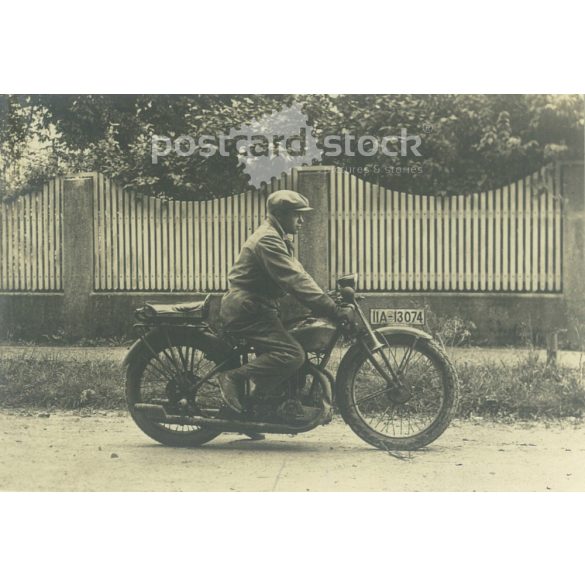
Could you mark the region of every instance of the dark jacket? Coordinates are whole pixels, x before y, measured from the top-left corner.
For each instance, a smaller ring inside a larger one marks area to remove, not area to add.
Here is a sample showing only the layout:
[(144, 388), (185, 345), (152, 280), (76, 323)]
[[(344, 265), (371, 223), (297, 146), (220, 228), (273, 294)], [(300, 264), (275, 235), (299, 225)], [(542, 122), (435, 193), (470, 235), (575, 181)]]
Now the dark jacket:
[(254, 312), (268, 311), (276, 313), (278, 308), (278, 299), (289, 293), (304, 305), (310, 308), (315, 314), (329, 316), (334, 314), (336, 306), (333, 300), (327, 295), (322, 290), (293, 255), (292, 243), (287, 239), (277, 219), (270, 215), (265, 221), (247, 240), (243, 246), (239, 256), (229, 274), (229, 291), (222, 300), (221, 317), (224, 324), (228, 325), (233, 322), (249, 320), (254, 317)]

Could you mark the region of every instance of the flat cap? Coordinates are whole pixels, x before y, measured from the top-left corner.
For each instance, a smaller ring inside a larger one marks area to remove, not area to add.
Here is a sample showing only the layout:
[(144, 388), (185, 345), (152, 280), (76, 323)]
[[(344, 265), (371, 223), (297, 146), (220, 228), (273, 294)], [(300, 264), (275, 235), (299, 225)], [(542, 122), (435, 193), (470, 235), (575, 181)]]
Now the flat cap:
[(309, 206), (309, 200), (299, 193), (291, 190), (279, 190), (270, 195), (267, 200), (268, 213), (272, 213), (276, 211), (311, 211), (313, 208)]

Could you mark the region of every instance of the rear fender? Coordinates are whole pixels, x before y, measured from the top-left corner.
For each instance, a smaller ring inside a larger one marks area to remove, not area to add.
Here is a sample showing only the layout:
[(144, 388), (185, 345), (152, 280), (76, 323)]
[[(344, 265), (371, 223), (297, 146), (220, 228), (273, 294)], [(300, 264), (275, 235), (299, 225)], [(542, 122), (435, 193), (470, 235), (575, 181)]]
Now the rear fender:
[[(138, 354), (143, 346), (153, 345), (153, 342), (159, 337), (168, 335), (172, 338), (174, 332), (181, 330), (185, 330), (187, 328), (181, 327), (164, 326), (166, 327), (155, 327), (150, 329), (148, 333), (134, 342), (123, 360), (122, 364), (125, 368), (131, 363), (137, 353)], [(229, 345), (208, 329), (203, 328), (189, 328), (192, 332), (193, 337), (201, 339), (207, 347), (214, 347), (219, 354), (228, 355), (233, 351), (230, 345)]]

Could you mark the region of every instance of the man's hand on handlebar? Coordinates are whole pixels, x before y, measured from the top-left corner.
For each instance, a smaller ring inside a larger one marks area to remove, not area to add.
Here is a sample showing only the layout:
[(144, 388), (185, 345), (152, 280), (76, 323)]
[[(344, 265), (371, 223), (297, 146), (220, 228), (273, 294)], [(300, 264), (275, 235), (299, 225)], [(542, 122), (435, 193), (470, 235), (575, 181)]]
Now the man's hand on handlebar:
[[(341, 300), (341, 296), (339, 290), (335, 289), (330, 289), (326, 291), (326, 294), (338, 302)], [(360, 294), (356, 293), (355, 295), (355, 299), (358, 300), (362, 300), (366, 298), (365, 294)]]

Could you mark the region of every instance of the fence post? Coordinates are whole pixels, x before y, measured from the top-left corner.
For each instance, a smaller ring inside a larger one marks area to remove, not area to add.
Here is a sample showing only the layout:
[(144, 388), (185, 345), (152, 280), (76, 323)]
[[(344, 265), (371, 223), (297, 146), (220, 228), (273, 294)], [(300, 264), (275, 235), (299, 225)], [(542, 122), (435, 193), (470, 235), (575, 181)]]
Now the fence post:
[(569, 330), (569, 337), (572, 345), (583, 345), (584, 341), (583, 336), (585, 332), (585, 190), (584, 167), (583, 162), (565, 162), (560, 164), (559, 176), (564, 200), (563, 259), (562, 274), (563, 290), (566, 307)]
[(90, 296), (93, 289), (93, 198), (94, 178), (90, 177), (64, 177), (63, 182), (63, 264), (62, 269), (64, 297), (64, 329), (67, 337), (79, 337), (86, 336), (91, 328), (92, 313)]
[(330, 196), (329, 189), (331, 168), (327, 167), (300, 167), (298, 173), (297, 190), (309, 199), (311, 206), (314, 210), (306, 214), (304, 224), (299, 234), (299, 258), (305, 269), (315, 280), (324, 289), (329, 287), (329, 200)]

